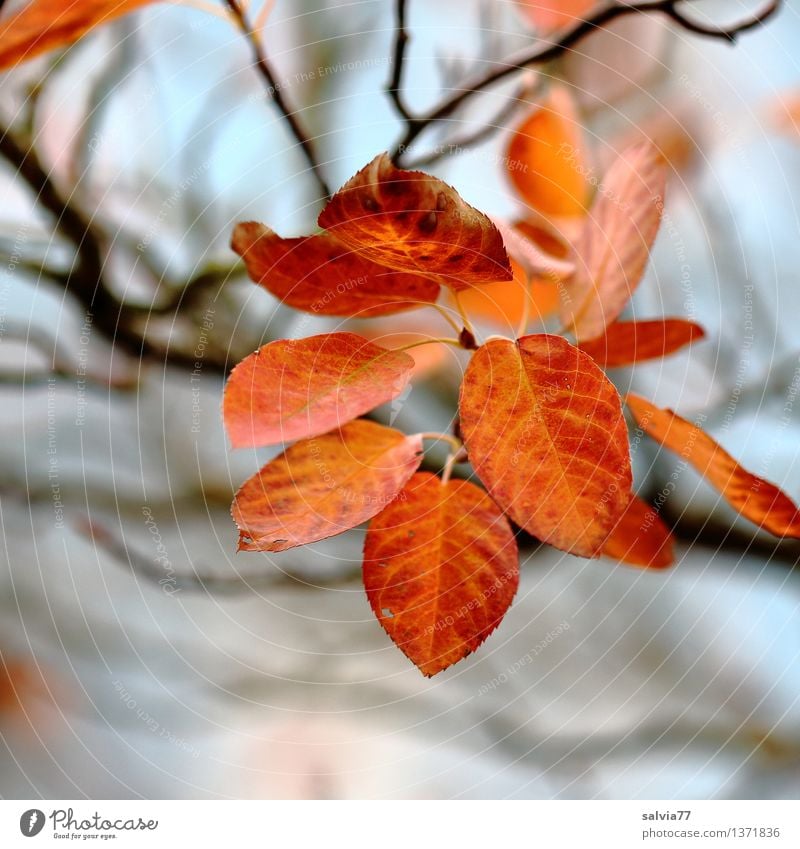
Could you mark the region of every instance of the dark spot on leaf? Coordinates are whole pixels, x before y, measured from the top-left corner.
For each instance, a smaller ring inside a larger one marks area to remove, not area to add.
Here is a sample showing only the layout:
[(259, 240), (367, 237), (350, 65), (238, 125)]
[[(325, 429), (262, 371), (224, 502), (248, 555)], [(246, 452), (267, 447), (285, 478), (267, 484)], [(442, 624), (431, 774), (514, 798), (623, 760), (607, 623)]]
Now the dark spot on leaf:
[(361, 200), (364, 210), (370, 212), (376, 212), (380, 211), (380, 204), (370, 195), (363, 195)]
[(435, 211), (431, 210), (423, 216), (420, 219), (417, 226), (420, 231), (425, 234), (429, 234), (435, 231), (438, 223), (437, 215)]
[(441, 212), (445, 211), (447, 208), (447, 198), (443, 192), (439, 192), (437, 199), (437, 210)]

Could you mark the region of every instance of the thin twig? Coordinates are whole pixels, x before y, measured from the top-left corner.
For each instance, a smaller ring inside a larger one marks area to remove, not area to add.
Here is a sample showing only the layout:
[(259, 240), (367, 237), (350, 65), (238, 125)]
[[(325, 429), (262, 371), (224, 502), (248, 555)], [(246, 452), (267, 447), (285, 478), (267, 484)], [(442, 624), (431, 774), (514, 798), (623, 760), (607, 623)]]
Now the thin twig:
[(254, 57), (256, 68), (267, 84), (267, 91), (278, 108), (299, 145), (304, 156), (322, 192), (324, 198), (329, 198), (331, 193), (318, 162), (311, 142), (301, 125), (296, 114), (290, 107), (286, 100), (272, 68), (267, 59), (259, 33), (251, 25), (239, 0), (226, 0), (228, 6), (231, 11), (240, 30), (250, 43)]
[(660, 14), (665, 15), (686, 30), (706, 37), (720, 39), (732, 44), (740, 34), (763, 24), (777, 13), (781, 7), (781, 0), (771, 0), (765, 8), (756, 15), (728, 28), (707, 27), (690, 20), (679, 8), (681, 0), (648, 0), (635, 4), (613, 4), (601, 9), (591, 17), (581, 21), (561, 36), (559, 40), (512, 59), (505, 61), (502, 66), (469, 83), (428, 112), (421, 115), (407, 117), (405, 132), (391, 153), (392, 159), (399, 164), (419, 135), (429, 127), (449, 117), (462, 105), (477, 94), (530, 66), (545, 64), (558, 58), (586, 37), (618, 19), (635, 14)]
[(474, 132), (461, 137), (442, 145), (437, 145), (436, 149), (427, 154), (407, 162), (406, 167), (412, 169), (423, 168), (435, 163), (446, 155), (458, 152), (462, 152), (476, 146), (490, 137), (497, 131), (504, 128), (523, 101), (529, 86), (523, 85), (498, 112), (495, 117), (484, 124)]
[(406, 121), (412, 120), (412, 116), (404, 101), (402, 93), (402, 81), (405, 52), (409, 38), (406, 26), (406, 18), (407, 4), (406, 0), (395, 0), (395, 14), (396, 18), (394, 46), (392, 60), (392, 72), (390, 80), (386, 87), (386, 91), (398, 114)]

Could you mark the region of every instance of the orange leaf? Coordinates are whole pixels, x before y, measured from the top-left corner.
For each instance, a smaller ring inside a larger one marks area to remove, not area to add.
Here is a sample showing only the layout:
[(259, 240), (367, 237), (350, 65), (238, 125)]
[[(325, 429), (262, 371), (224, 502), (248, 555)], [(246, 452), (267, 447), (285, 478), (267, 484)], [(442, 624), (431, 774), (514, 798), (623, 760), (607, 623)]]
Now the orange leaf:
[(620, 315), (640, 282), (649, 259), (649, 253), (660, 224), (667, 169), (656, 147), (648, 141), (626, 149), (612, 166), (598, 192), (598, 197), (576, 245), (576, 271), (565, 287), (565, 296), (562, 306), (562, 319), (580, 341), (597, 338)]
[(543, 33), (549, 33), (574, 26), (587, 15), (593, 7), (597, 5), (597, 0), (517, 0), (523, 15), (527, 18)]
[(65, 0), (32, 0), (26, 5), (0, 23), (0, 69), (5, 69), (54, 49), (72, 44), (94, 27), (104, 24), (149, 4), (155, 0)]
[(292, 307), (321, 315), (369, 317), (391, 314), (436, 302), (440, 284), (419, 275), (394, 271), (371, 261), (364, 255), (354, 252), (329, 234), (298, 238), (284, 239), (265, 226), (254, 222), (246, 222), (236, 225), (231, 246), (243, 259), (252, 280)]
[(800, 515), (795, 505), (788, 496), (771, 483), (747, 471), (709, 436), (693, 424), (669, 410), (658, 408), (645, 399), (635, 395), (627, 395), (626, 402), (638, 424), (652, 439), (679, 455), (709, 481), (739, 513), (762, 528), (777, 536), (800, 538)]
[(461, 305), (468, 315), (485, 319), (503, 329), (515, 331), (523, 315), (526, 296), (530, 298), (530, 315), (533, 320), (541, 319), (553, 313), (558, 305), (558, 289), (555, 283), (538, 280), (531, 281), (530, 294), (526, 295), (528, 287), (526, 274), (521, 265), (512, 259), (513, 280), (488, 283), (479, 287), (472, 287), (459, 293), (459, 298)]
[(770, 122), (775, 129), (781, 132), (791, 134), (795, 139), (800, 132), (800, 92), (793, 90), (782, 93), (770, 104), (769, 117)]
[(298, 442), (266, 465), (240, 488), (233, 501), (232, 515), (240, 531), (239, 550), (281, 551), (330, 537), (355, 527), (380, 512), (396, 495), (419, 466), (422, 458), (422, 439), (420, 435), (406, 436), (400, 432), (366, 420), (355, 420), (337, 431)]
[(628, 564), (647, 568), (660, 569), (671, 566), (674, 562), (673, 539), (669, 530), (653, 508), (634, 495), (603, 546), (603, 555)]
[(460, 399), (461, 428), (471, 463), (495, 500), (521, 527), (555, 547), (586, 557), (598, 556), (607, 537), (626, 506), (630, 495), (631, 473), (627, 433), (617, 390), (591, 358), (559, 336), (545, 334), (522, 337), (516, 344), (508, 340), (492, 340), (478, 350), (467, 368)]
[(606, 367), (621, 367), (640, 362), (664, 357), (704, 337), (705, 333), (699, 325), (682, 319), (664, 319), (658, 320), (623, 322), (615, 322), (607, 328), (604, 336), (581, 343), (579, 347), (600, 365)]
[(274, 444), (321, 434), (338, 427), (403, 393), (415, 362), (407, 353), (383, 348), (353, 333), (340, 332), (314, 336), (299, 340), (279, 340), (263, 346), (235, 367), (226, 385), (223, 404), (224, 420), (234, 448)]
[(335, 237), (355, 250), (366, 252), (370, 260), (398, 270), (432, 275), (454, 289), (512, 277), (509, 262), (499, 231), (486, 216), (463, 201), (455, 190), (440, 180), (422, 172), (401, 170), (394, 166), (387, 154), (382, 154), (351, 178), (326, 206), (319, 218), (320, 226), (332, 230)]
[(583, 216), (589, 203), (591, 186), (587, 178), (589, 167), (583, 131), (578, 121), (576, 109), (567, 89), (562, 86), (554, 86), (547, 100), (516, 129), (511, 138), (506, 159), (507, 174), (522, 198), (529, 206), (547, 216), (558, 217)]
[(516, 592), (519, 578), (517, 543), (507, 520), (487, 494), (467, 481), (450, 481), (444, 484), (431, 473), (417, 473), (394, 501), (371, 521), (366, 537), (364, 557), (364, 581), (370, 605), (387, 634), (425, 676), (435, 675), (475, 650), (501, 622)]

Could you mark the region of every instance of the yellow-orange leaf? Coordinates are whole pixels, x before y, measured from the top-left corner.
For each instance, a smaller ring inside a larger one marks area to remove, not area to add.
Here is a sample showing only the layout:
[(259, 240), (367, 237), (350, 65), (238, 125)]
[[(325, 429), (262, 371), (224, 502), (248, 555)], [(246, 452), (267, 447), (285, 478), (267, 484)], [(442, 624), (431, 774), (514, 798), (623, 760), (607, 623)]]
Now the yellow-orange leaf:
[(444, 484), (431, 473), (417, 473), (394, 501), (371, 521), (366, 537), (364, 557), (364, 585), (373, 611), (388, 635), (425, 676), (432, 676), (455, 663), (476, 649), (501, 622), (517, 590), (519, 576), (517, 546), (509, 522), (486, 493), (467, 481), (450, 481)]
[(547, 99), (514, 131), (507, 151), (506, 170), (511, 181), (523, 200), (533, 209), (552, 217), (570, 217), (584, 214), (590, 200), (591, 186), (587, 178), (590, 167), (584, 136), (573, 101), (567, 89), (562, 86), (554, 86)]
[(423, 172), (401, 170), (394, 166), (387, 154), (381, 154), (360, 171), (337, 192), (320, 215), (318, 223), (351, 248), (366, 253), (370, 260), (393, 269), (430, 275), (455, 289), (512, 277), (509, 262), (500, 233), (487, 216), (467, 204), (451, 186)]
[(597, 338), (621, 313), (641, 280), (649, 258), (649, 252), (659, 227), (663, 205), (667, 168), (657, 148), (648, 141), (626, 149), (607, 173), (576, 246), (576, 271), (566, 284), (562, 308), (562, 320), (580, 341)]
[(597, 5), (597, 0), (517, 0), (522, 12), (543, 34), (571, 27), (586, 17), (593, 7)]
[(617, 391), (593, 360), (561, 337), (543, 334), (524, 337), (517, 341), (491, 340), (476, 352), (465, 374), (459, 405), (461, 428), (471, 463), (497, 503), (524, 529), (557, 548), (587, 557), (599, 556), (606, 538), (625, 509), (630, 496), (631, 474), (627, 432)]
[(653, 508), (634, 495), (612, 532), (603, 545), (603, 555), (628, 564), (645, 568), (662, 569), (671, 566), (674, 561), (674, 541), (669, 530)]
[(94, 27), (106, 23), (154, 2), (154, 0), (32, 0), (18, 11), (0, 22), (0, 69), (5, 69), (54, 49), (70, 45)]
[(704, 337), (704, 331), (698, 324), (682, 319), (662, 319), (654, 320), (623, 322), (615, 322), (606, 328), (605, 334), (599, 338), (582, 342), (579, 347), (599, 364), (605, 367), (621, 367), (645, 361), (664, 357)]
[(514, 332), (523, 316), (526, 298), (529, 298), (529, 313), (532, 320), (540, 320), (552, 314), (558, 306), (558, 286), (553, 282), (536, 279), (527, 284), (527, 276), (520, 264), (512, 260), (514, 280), (492, 282), (479, 287), (472, 287), (459, 293), (459, 299), (462, 307), (469, 316), (486, 319), (504, 330)]
[(800, 514), (791, 499), (773, 484), (747, 471), (709, 436), (693, 424), (667, 409), (658, 408), (645, 399), (635, 395), (627, 395), (626, 402), (638, 424), (651, 438), (678, 454), (708, 480), (740, 514), (776, 536), (800, 538)]
[(252, 280), (292, 307), (321, 315), (369, 317), (396, 313), (435, 302), (440, 290), (439, 283), (421, 276), (393, 270), (371, 261), (364, 255), (353, 251), (329, 234), (297, 238), (282, 238), (265, 226), (254, 222), (242, 222), (235, 227), (231, 247), (242, 257)]
[(240, 531), (239, 550), (281, 551), (339, 534), (373, 517), (388, 505), (420, 465), (422, 457), (422, 440), (420, 435), (406, 436), (400, 432), (366, 420), (357, 420), (347, 424), (338, 431), (298, 442), (265, 466), (239, 489), (233, 502), (232, 515)]
[(223, 406), (225, 424), (233, 447), (269, 445), (321, 434), (339, 427), (402, 393), (414, 367), (414, 360), (405, 352), (388, 350), (352, 333), (341, 332), (314, 336), (299, 340), (279, 340), (263, 346), (235, 367), (226, 385)]

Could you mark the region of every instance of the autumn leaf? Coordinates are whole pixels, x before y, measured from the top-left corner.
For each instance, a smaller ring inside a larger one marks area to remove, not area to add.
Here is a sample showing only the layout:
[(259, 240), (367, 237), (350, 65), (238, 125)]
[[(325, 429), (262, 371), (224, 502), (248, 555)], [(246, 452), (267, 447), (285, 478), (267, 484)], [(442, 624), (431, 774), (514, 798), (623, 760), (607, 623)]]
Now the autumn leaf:
[(338, 191), (320, 214), (319, 224), (352, 249), (366, 253), (370, 260), (396, 270), (430, 275), (454, 289), (511, 278), (510, 264), (500, 234), (489, 218), (463, 201), (455, 190), (440, 180), (422, 172), (397, 169), (387, 154), (381, 154), (360, 171)]
[(265, 345), (238, 364), (232, 372), (225, 389), (223, 405), (225, 425), (234, 448), (275, 444), (321, 434), (338, 427), (403, 393), (414, 366), (414, 360), (405, 352), (388, 350), (352, 333), (340, 332), (314, 336), (299, 340), (279, 340)]
[(416, 473), (395, 500), (369, 523), (364, 552), (364, 583), (372, 610), (391, 639), (426, 676), (435, 675), (475, 650), (500, 623), (516, 593), (519, 577), (517, 547), (509, 522), (486, 493), (473, 484), (461, 480), (444, 483), (430, 473)]
[(649, 253), (660, 224), (666, 180), (667, 168), (655, 145), (645, 142), (626, 149), (612, 166), (598, 191), (597, 198), (576, 245), (576, 269), (574, 275), (567, 281), (562, 306), (562, 319), (566, 327), (574, 333), (579, 341), (597, 338), (622, 312), (642, 278), (649, 259)]
[(154, 2), (154, 0), (66, 0), (32, 0), (18, 11), (0, 21), (0, 69), (6, 69), (54, 49), (72, 44), (94, 27), (104, 24)]
[(783, 92), (770, 103), (768, 119), (773, 128), (796, 139), (800, 134), (800, 93), (796, 89)]
[(240, 488), (234, 499), (232, 515), (240, 531), (239, 550), (281, 551), (330, 537), (348, 530), (373, 517), (388, 505), (419, 466), (422, 458), (422, 439), (420, 435), (406, 436), (400, 432), (366, 420), (357, 420), (344, 425), (340, 430), (296, 443), (266, 465)]
[(675, 453), (690, 464), (718, 490), (733, 508), (746, 518), (776, 536), (800, 538), (800, 516), (796, 506), (786, 494), (772, 484), (746, 470), (708, 435), (693, 424), (667, 409), (660, 409), (645, 399), (631, 394), (626, 397), (626, 402), (641, 429), (654, 440)]
[(523, 337), (515, 343), (508, 340), (492, 340), (477, 350), (467, 369), (461, 391), (459, 407), (461, 428), (471, 463), (496, 502), (524, 529), (555, 547), (586, 557), (599, 556), (606, 538), (627, 505), (632, 484), (627, 432), (617, 391), (593, 360), (561, 337), (543, 334)]
[(529, 300), (529, 315), (534, 320), (540, 320), (552, 314), (558, 307), (558, 289), (556, 284), (550, 281), (534, 280), (528, 285), (527, 275), (521, 265), (512, 259), (513, 280), (494, 282), (464, 290), (458, 295), (461, 306), (470, 317), (487, 320), (501, 329), (515, 331), (523, 316), (526, 298)]
[(565, 86), (554, 85), (548, 97), (512, 134), (506, 157), (506, 173), (522, 199), (532, 208), (545, 215), (557, 218), (585, 215), (591, 196), (591, 185), (587, 177), (591, 167), (583, 131), (580, 125), (574, 103)]
[(604, 543), (602, 551), (603, 555), (628, 564), (645, 568), (662, 569), (671, 566), (674, 561), (674, 541), (669, 530), (653, 508), (634, 495), (611, 533)]
[(582, 342), (579, 347), (600, 365), (606, 367), (621, 367), (649, 360), (662, 358), (704, 337), (705, 333), (699, 325), (683, 319), (660, 319), (654, 320), (623, 322), (617, 321), (607, 327), (604, 335), (599, 338)]
[(597, 0), (518, 0), (518, 4), (523, 15), (535, 25), (543, 34), (547, 34), (574, 26), (590, 12), (597, 4)]
[(329, 234), (297, 238), (282, 238), (265, 226), (254, 222), (242, 222), (235, 227), (231, 248), (243, 258), (250, 278), (288, 305), (307, 312), (323, 315), (371, 317), (396, 313), (436, 302), (440, 288), (437, 282), (419, 275), (395, 271), (370, 261), (366, 256), (353, 251)]

